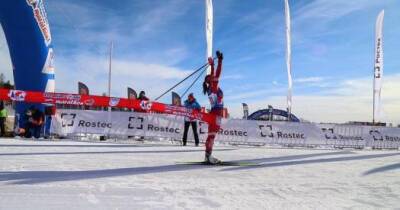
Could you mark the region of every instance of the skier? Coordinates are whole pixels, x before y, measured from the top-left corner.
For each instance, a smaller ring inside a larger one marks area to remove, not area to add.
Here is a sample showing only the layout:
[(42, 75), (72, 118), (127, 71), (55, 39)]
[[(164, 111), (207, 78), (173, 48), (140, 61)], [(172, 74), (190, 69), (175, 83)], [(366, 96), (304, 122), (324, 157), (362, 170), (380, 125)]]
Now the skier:
[(207, 75), (204, 80), (203, 85), (203, 93), (208, 95), (211, 107), (211, 112), (209, 112), (215, 116), (215, 122), (208, 124), (208, 136), (205, 145), (206, 146), (205, 153), (205, 162), (211, 164), (217, 164), (222, 162), (216, 158), (212, 156), (212, 151), (215, 137), (218, 132), (220, 128), (224, 105), (223, 107), (223, 93), (218, 84), (222, 69), (222, 65), (223, 55), (219, 50), (216, 53), (218, 60), (218, 65), (216, 71), (214, 68), (214, 59), (211, 57), (208, 58), (208, 62), (211, 68), (211, 74)]

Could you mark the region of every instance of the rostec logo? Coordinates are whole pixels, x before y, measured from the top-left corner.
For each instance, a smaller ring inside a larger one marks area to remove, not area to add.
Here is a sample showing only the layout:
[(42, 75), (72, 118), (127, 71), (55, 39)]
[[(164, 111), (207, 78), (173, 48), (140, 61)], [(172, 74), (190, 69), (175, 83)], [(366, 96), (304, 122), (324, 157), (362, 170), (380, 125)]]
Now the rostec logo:
[(328, 140), (331, 139), (335, 139), (336, 141), (337, 137), (334, 133), (334, 129), (332, 128), (322, 128), (322, 132), (325, 134), (325, 138)]
[(32, 7), (34, 16), (42, 34), (44, 38), (45, 42), (47, 46), (51, 43), (51, 36), (50, 29), (47, 18), (47, 15), (44, 8), (43, 1), (41, 0), (27, 0), (27, 4), (31, 6)]
[(109, 102), (109, 106), (113, 107), (118, 105), (120, 101), (120, 99), (118, 98), (110, 98)]
[(25, 91), (14, 90), (10, 90), (9, 94), (8, 95), (9, 98), (14, 101), (25, 101), (26, 93)]
[(140, 105), (141, 109), (146, 110), (151, 110), (152, 106), (152, 103), (148, 101), (144, 101), (144, 100), (140, 102)]
[(272, 138), (274, 137), (274, 133), (272, 132), (273, 128), (272, 130), (272, 125), (259, 125), (260, 133), (261, 137), (267, 137)]
[(74, 126), (74, 121), (77, 115), (74, 113), (61, 113), (60, 118), (61, 116), (61, 121), (62, 127), (70, 127)]
[(128, 125), (128, 129), (134, 129), (143, 130), (143, 126), (144, 118), (142, 117), (129, 117), (128, 120), (129, 121)]
[(375, 66), (375, 71), (374, 72), (375, 78), (381, 78), (381, 71), (379, 66), (377, 66), (376, 68)]
[(373, 137), (374, 141), (383, 141), (384, 139), (381, 133), (377, 130), (370, 130), (369, 133)]

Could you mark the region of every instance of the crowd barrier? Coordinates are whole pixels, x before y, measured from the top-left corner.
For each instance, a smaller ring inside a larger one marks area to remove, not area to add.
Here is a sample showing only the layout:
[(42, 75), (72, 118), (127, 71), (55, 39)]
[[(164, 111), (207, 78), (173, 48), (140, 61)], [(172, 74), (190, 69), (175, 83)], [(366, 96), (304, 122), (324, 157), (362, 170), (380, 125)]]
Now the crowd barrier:
[[(326, 124), (264, 121), (233, 119), (223, 119), (219, 135), (217, 135), (216, 141), (233, 144), (262, 145), (277, 145), (307, 147), (312, 146), (327, 146), (341, 148), (349, 147), (352, 148), (359, 148), (370, 147), (380, 149), (397, 149), (400, 145), (400, 128), (381, 127), (339, 124)], [(63, 136), (74, 134), (92, 134), (122, 136), (136, 136), (169, 138), (178, 140), (182, 138), (184, 121), (182, 116), (148, 113), (131, 112), (80, 110), (58, 110), (52, 121), (51, 131), (56, 134)], [(207, 136), (207, 123), (199, 122), (198, 130), (200, 139), (203, 143)], [(189, 130), (189, 139), (193, 136)]]

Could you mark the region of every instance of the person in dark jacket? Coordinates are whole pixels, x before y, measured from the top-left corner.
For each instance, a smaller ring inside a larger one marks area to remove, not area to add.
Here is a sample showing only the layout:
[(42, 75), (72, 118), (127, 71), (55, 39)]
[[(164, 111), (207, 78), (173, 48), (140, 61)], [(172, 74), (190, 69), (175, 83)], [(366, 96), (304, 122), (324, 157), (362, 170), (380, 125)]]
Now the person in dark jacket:
[(140, 91), (139, 95), (140, 96), (136, 99), (141, 100), (149, 101), (149, 98), (146, 97), (145, 91)]
[(31, 106), (27, 112), (26, 114), (27, 120), (25, 131), (25, 137), (27, 138), (31, 138), (32, 136), (35, 138), (40, 138), (41, 132), (44, 122), (44, 115), (42, 111), (38, 109), (33, 106)]
[[(195, 146), (198, 146), (199, 144), (199, 139), (197, 129), (197, 120), (195, 119), (190, 119), (189, 117), (185, 117), (184, 128), (183, 138), (182, 140), (183, 146), (186, 146), (187, 142), (187, 136), (188, 130), (191, 124), (193, 132), (195, 140)], [(190, 109), (201, 110), (201, 108), (199, 104), (196, 100), (192, 93), (190, 93), (187, 100), (185, 100), (184, 105), (186, 108)]]

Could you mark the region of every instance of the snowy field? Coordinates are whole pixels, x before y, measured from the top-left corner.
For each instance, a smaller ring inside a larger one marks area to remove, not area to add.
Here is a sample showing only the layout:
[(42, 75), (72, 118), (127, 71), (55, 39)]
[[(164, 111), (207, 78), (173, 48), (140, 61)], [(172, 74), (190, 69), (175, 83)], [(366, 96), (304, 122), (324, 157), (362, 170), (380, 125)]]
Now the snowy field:
[(0, 139), (0, 209), (170, 209), (400, 209), (400, 151), (317, 150), (305, 149), (277, 149), (262, 147), (255, 148), (247, 147), (217, 146), (214, 153), (216, 157), (226, 161), (234, 160), (249, 161), (260, 164), (256, 166), (195, 166), (175, 164), (180, 161), (194, 161), (203, 159), (203, 148), (151, 143), (122, 144), (63, 141), (38, 141), (15, 139)]

